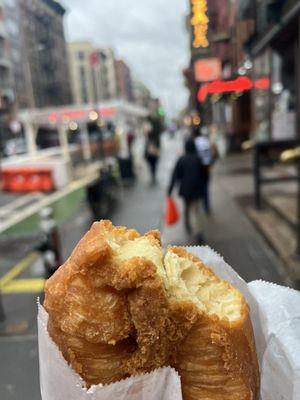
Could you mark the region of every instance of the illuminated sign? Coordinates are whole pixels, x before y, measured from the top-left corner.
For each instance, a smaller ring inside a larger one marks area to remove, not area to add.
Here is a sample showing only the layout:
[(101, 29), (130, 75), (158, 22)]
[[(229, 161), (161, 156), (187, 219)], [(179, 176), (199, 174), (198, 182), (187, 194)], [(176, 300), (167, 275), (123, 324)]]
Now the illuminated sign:
[(217, 94), (233, 92), (241, 92), (249, 90), (253, 88), (253, 87), (257, 89), (263, 90), (267, 90), (270, 86), (270, 81), (268, 77), (264, 77), (253, 82), (249, 77), (240, 77), (236, 79), (229, 81), (225, 81), (217, 80), (208, 84), (202, 85), (198, 92), (197, 97), (200, 102), (204, 102), (209, 94)]
[(201, 59), (195, 62), (194, 65), (194, 70), (195, 78), (196, 82), (210, 82), (215, 80), (220, 79), (222, 71), (220, 59), (216, 58), (209, 58), (207, 59)]
[(266, 90), (270, 88), (270, 79), (266, 77), (264, 78), (262, 78), (255, 81), (255, 88), (258, 89), (262, 90)]
[(111, 117), (115, 115), (116, 113), (116, 109), (112, 107), (109, 107), (105, 108), (101, 108), (98, 110), (91, 109), (91, 110), (82, 109), (81, 111), (80, 109), (74, 110), (65, 110), (54, 112), (48, 115), (48, 121), (52, 123), (55, 123), (63, 120), (67, 121), (74, 120), (86, 120), (90, 119), (91, 113), (97, 113), (102, 117)]
[(208, 26), (209, 20), (206, 14), (207, 10), (207, 0), (191, 0), (192, 12), (192, 17), (190, 22), (193, 28), (194, 37), (193, 44), (193, 48), (198, 48), (202, 47), (205, 48), (209, 46), (208, 42), (207, 37)]

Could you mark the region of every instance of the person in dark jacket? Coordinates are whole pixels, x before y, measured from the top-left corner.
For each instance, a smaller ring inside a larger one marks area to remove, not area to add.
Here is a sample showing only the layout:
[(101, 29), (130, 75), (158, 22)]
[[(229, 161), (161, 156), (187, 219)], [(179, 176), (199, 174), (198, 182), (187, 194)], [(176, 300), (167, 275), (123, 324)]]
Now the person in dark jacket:
[(197, 210), (199, 201), (203, 195), (203, 189), (205, 186), (208, 178), (207, 173), (207, 169), (203, 165), (200, 158), (198, 157), (194, 139), (189, 139), (185, 145), (185, 155), (179, 158), (174, 168), (168, 192), (170, 197), (175, 186), (179, 185), (179, 195), (183, 198), (185, 207), (184, 216), (185, 226), (188, 233), (192, 232), (190, 217), (191, 211), (194, 206)]

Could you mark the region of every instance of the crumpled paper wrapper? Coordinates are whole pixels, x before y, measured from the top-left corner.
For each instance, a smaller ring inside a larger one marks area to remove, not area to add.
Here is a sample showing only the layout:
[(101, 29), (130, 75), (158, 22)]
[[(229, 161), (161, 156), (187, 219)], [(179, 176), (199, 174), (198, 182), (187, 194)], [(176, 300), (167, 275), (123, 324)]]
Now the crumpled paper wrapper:
[(152, 373), (141, 376), (129, 378), (120, 382), (104, 386), (92, 386), (88, 391), (81, 377), (70, 368), (60, 352), (58, 348), (48, 335), (47, 330), (48, 315), (44, 308), (39, 305), (38, 322), (39, 354), (40, 376), (40, 383), (42, 400), (128, 400), (182, 400), (180, 379), (176, 371), (169, 367), (156, 370)]
[[(250, 306), (258, 356), (261, 369), (261, 400), (300, 400), (300, 292), (263, 281), (255, 281), (248, 284), (225, 262), (221, 256), (208, 247), (189, 247), (189, 251), (199, 257), (221, 277), (236, 286), (245, 296)], [(39, 305), (38, 324), (40, 375), (40, 381), (42, 400), (64, 400), (68, 399), (77, 400), (182, 400), (180, 379), (176, 371), (169, 367), (157, 370), (152, 373), (137, 377), (133, 377), (107, 386), (94, 386), (87, 390), (82, 379), (70, 368), (57, 347), (47, 333), (47, 326), (48, 316), (43, 307)]]

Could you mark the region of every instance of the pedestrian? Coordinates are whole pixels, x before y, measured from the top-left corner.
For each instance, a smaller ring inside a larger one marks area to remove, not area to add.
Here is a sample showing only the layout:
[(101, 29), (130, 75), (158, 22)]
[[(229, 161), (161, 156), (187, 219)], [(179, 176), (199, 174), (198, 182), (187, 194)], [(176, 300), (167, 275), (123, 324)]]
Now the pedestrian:
[(132, 149), (135, 139), (135, 135), (133, 131), (131, 129), (127, 134), (127, 146), (128, 150), (129, 158), (132, 158)]
[(150, 131), (147, 138), (146, 142), (145, 153), (145, 158), (148, 164), (151, 175), (152, 185), (156, 184), (156, 179), (157, 165), (159, 160), (160, 152), (160, 146), (159, 137), (152, 131)]
[(193, 130), (193, 135), (198, 156), (201, 160), (202, 164), (206, 170), (207, 179), (205, 184), (203, 188), (203, 198), (202, 196), (203, 201), (204, 209), (207, 215), (210, 215), (211, 211), (210, 196), (210, 182), (211, 168), (216, 158), (217, 152), (215, 147), (211, 143), (208, 134), (208, 130), (205, 126), (201, 129), (197, 128)]
[[(185, 144), (185, 154), (179, 158), (173, 171), (168, 191), (168, 195), (171, 196), (174, 188), (177, 184), (179, 187), (179, 195), (184, 199), (184, 220), (186, 231), (190, 234), (192, 233), (191, 214), (193, 210), (194, 212), (195, 221), (197, 225), (197, 229), (200, 229), (199, 212), (199, 202), (203, 195), (203, 191), (207, 181), (207, 170), (203, 165), (200, 158), (198, 157), (194, 139), (189, 139)], [(201, 235), (199, 231), (194, 233)]]

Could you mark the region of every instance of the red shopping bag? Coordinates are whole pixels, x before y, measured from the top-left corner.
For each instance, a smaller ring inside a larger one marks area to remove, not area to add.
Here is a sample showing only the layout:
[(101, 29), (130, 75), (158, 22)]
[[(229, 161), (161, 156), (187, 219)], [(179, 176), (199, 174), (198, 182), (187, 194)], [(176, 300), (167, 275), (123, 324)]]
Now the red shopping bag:
[(165, 224), (169, 226), (170, 225), (176, 224), (179, 220), (179, 213), (177, 208), (176, 203), (172, 197), (168, 197), (166, 203), (165, 220)]

